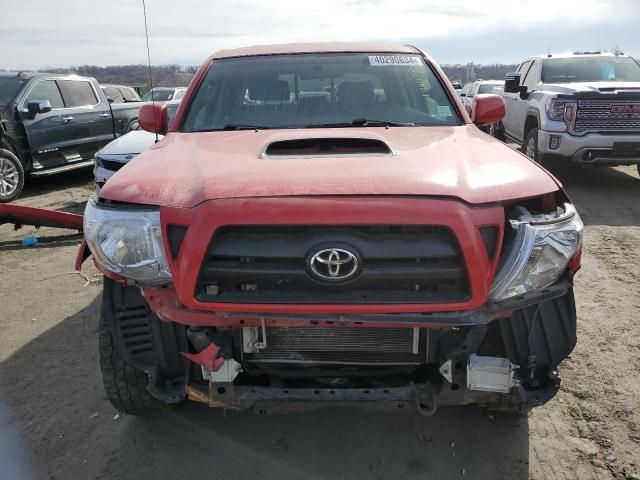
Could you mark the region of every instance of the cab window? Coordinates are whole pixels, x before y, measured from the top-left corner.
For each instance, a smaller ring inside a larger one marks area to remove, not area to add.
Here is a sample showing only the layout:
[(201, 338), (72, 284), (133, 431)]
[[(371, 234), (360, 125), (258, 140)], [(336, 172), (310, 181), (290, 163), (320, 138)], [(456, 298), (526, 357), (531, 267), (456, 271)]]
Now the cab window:
[(64, 98), (67, 108), (85, 107), (97, 105), (99, 102), (92, 87), (91, 83), (87, 81), (71, 80), (58, 80), (60, 90)]
[(124, 99), (119, 89), (115, 87), (103, 87), (103, 92), (104, 90), (105, 95), (113, 101), (113, 103), (123, 103)]
[(65, 107), (61, 93), (55, 81), (53, 80), (47, 80), (37, 83), (28, 95), (24, 105), (26, 109), (27, 102), (36, 100), (45, 101), (49, 101), (52, 109), (60, 109)]
[(530, 90), (534, 89), (537, 85), (540, 74), (540, 61), (533, 62), (526, 75), (522, 81), (522, 85), (526, 86)]

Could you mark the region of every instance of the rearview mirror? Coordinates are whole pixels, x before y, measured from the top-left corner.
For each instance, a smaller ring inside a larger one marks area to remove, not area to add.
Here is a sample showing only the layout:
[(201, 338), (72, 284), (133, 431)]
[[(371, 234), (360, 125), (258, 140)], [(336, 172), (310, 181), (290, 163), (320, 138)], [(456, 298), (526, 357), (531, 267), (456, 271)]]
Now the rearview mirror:
[(512, 73), (507, 73), (505, 76), (504, 93), (520, 93), (520, 87), (521, 77), (520, 73), (514, 72)]
[(37, 114), (47, 113), (51, 111), (51, 106), (49, 100), (30, 100), (27, 105), (27, 109), (32, 119)]
[(505, 102), (501, 96), (493, 94), (479, 94), (474, 96), (472, 104), (471, 116), (472, 122), (478, 126), (482, 126), (500, 122), (505, 117), (506, 113)]
[(152, 133), (162, 134), (163, 136), (166, 132), (168, 127), (168, 122), (167, 107), (166, 103), (154, 103), (150, 104), (146, 104), (141, 107), (138, 114), (138, 124), (142, 129)]

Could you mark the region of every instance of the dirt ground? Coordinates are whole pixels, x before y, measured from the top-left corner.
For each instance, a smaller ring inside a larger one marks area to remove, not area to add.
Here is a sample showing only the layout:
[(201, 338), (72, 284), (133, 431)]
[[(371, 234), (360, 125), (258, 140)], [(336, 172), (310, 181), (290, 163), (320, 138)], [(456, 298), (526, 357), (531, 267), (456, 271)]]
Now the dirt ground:
[[(571, 168), (557, 172), (578, 207), (586, 226), (583, 268), (577, 277), (578, 344), (570, 359), (561, 365), (562, 389), (553, 401), (521, 419), (489, 415), (476, 407), (441, 409), (435, 417), (371, 414), (353, 410), (327, 410), (314, 413), (264, 417), (250, 414), (226, 414), (193, 404), (154, 421), (116, 415), (103, 393), (97, 358), (97, 317), (101, 287), (92, 265), (84, 269), (91, 283), (71, 272), (80, 237), (75, 232), (26, 227), (16, 233), (7, 225), (0, 227), (0, 478), (24, 478), (51, 479), (207, 478), (242, 479), (252, 477), (280, 479), (427, 479), (469, 478), (480, 479), (609, 479), (640, 478), (640, 181), (634, 167), (610, 169)], [(89, 172), (43, 180), (29, 186), (18, 203), (80, 211), (93, 188)], [(41, 243), (35, 248), (21, 248), (20, 239), (36, 232)]]

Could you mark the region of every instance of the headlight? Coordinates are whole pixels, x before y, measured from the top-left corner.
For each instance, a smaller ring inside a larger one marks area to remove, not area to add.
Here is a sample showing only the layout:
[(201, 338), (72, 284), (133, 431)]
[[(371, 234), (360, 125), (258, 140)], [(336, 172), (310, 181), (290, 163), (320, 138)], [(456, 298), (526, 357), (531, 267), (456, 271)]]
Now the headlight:
[(564, 209), (553, 215), (526, 215), (517, 220), (511, 220), (512, 227), (516, 229), (516, 234), (512, 247), (494, 281), (490, 296), (496, 302), (530, 291), (543, 289), (554, 283), (565, 271), (569, 262), (581, 248), (582, 241), (583, 223), (572, 204), (565, 204)]
[(549, 99), (546, 105), (546, 112), (549, 119), (557, 121), (563, 121), (566, 123), (570, 123), (575, 117), (577, 107), (577, 103), (575, 100)]
[(97, 154), (95, 154), (94, 157), (94, 162), (97, 167), (103, 167), (102, 161), (101, 157)]
[(100, 265), (110, 271), (144, 284), (157, 284), (168, 283), (172, 278), (165, 257), (161, 231), (159, 210), (150, 208), (136, 209), (109, 208), (97, 205), (93, 198), (87, 204), (84, 215), (84, 234), (89, 248)]

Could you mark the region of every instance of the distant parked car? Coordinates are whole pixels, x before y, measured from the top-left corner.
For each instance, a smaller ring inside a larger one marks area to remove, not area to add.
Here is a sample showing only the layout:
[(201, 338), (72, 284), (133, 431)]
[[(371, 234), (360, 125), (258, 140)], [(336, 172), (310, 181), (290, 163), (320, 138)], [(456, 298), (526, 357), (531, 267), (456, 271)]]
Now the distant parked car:
[(140, 102), (141, 99), (137, 92), (131, 87), (120, 85), (111, 85), (107, 84), (105, 85), (101, 85), (101, 88), (110, 102), (111, 103), (119, 103)]
[(452, 85), (458, 95), (462, 92), (463, 88), (463, 86), (460, 82), (456, 81), (452, 81)]
[(182, 99), (187, 90), (186, 87), (156, 87), (149, 91), (142, 97), (142, 101), (153, 101), (151, 100), (162, 102), (174, 100), (178, 100)]
[[(101, 189), (109, 178), (136, 156), (140, 153), (154, 145), (156, 141), (156, 135), (143, 130), (136, 130), (128, 133), (111, 142), (97, 152), (94, 158), (94, 176), (96, 184), (96, 191), (99, 193)], [(168, 124), (170, 124), (177, 110), (180, 100), (167, 102), (167, 106)], [(157, 136), (159, 139), (163, 138), (162, 134)]]
[(501, 94), (504, 85), (504, 81), (492, 80), (477, 80), (474, 82), (466, 85), (461, 95), (464, 106), (468, 113), (471, 113), (471, 108), (473, 101), (473, 97), (477, 94), (487, 94), (485, 93)]

